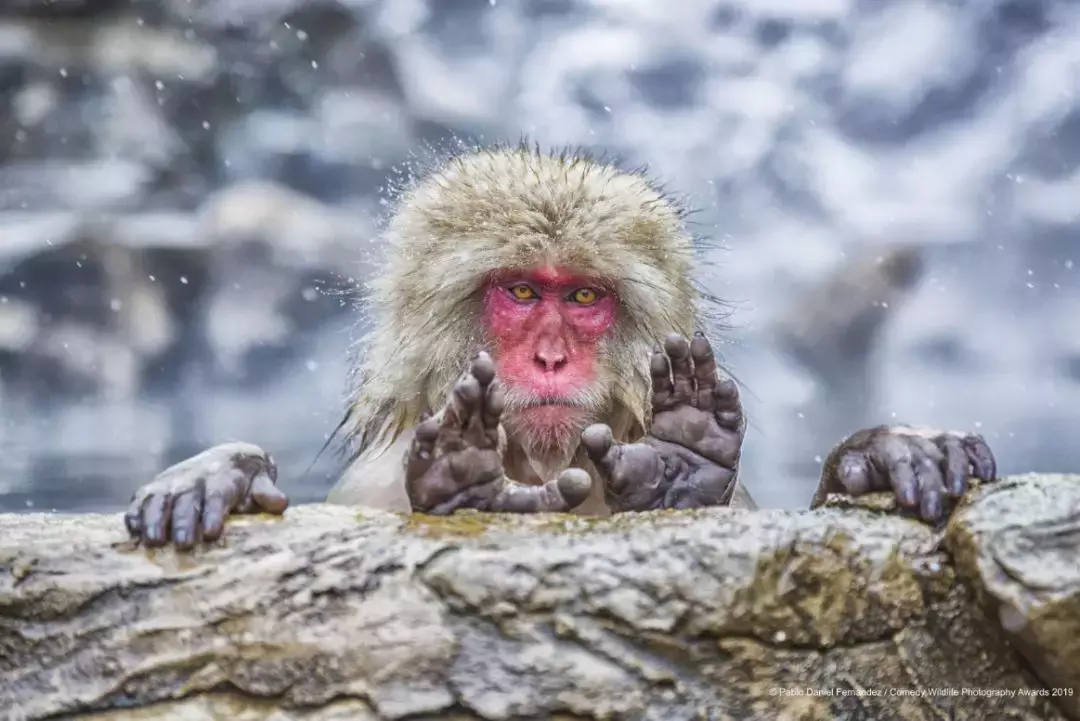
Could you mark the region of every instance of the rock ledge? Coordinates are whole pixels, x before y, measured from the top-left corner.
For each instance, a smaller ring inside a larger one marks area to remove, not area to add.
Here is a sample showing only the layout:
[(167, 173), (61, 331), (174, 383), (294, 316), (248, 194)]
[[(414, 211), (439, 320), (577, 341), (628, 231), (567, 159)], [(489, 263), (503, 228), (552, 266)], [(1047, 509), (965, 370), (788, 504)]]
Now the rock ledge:
[(247, 518), (232, 522), (223, 543), (188, 555), (132, 548), (118, 516), (0, 515), (0, 704), (4, 719), (398, 719), (637, 718), (660, 719), (915, 719), (1080, 718), (1080, 477), (1065, 476), (1013, 477), (974, 491), (943, 534), (881, 510), (880, 500), (803, 512), (717, 510), (631, 515), (602, 520), (557, 516), (409, 517), (324, 505), (295, 507), (283, 519)]

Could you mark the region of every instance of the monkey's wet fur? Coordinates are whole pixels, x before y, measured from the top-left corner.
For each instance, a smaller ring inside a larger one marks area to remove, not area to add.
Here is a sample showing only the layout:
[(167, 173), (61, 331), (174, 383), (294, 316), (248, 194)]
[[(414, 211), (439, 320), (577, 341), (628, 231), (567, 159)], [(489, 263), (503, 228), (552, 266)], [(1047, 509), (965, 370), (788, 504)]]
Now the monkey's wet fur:
[[(693, 276), (705, 266), (680, 208), (645, 175), (576, 153), (547, 153), (524, 147), (500, 147), (453, 156), (403, 189), (382, 237), (383, 263), (367, 290), (372, 329), (363, 341), (354, 389), (343, 426), (350, 463), (327, 500), (400, 512), (447, 514), (455, 511), (612, 513), (719, 506), (755, 507), (737, 473), (746, 424), (736, 384), (719, 366), (705, 333), (716, 303)], [(996, 476), (996, 460), (980, 435), (896, 426), (856, 431), (827, 455), (812, 508), (833, 493), (857, 495), (891, 489), (902, 509), (931, 523), (943, 523), (972, 477), (991, 482)], [(283, 513), (288, 504), (271, 457), (256, 445), (233, 443), (215, 447), (168, 469), (135, 493), (124, 520), (131, 535), (149, 547), (172, 543), (183, 549), (221, 537), (229, 514), (251, 512)]]

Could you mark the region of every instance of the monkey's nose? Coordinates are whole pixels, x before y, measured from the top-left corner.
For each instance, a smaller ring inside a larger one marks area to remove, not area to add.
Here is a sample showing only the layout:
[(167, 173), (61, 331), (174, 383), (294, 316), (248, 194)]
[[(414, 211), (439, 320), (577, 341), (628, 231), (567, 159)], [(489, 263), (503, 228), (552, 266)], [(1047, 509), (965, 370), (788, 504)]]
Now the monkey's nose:
[(566, 358), (564, 354), (552, 351), (537, 351), (534, 356), (535, 362), (547, 372), (556, 372), (562, 369), (566, 364)]

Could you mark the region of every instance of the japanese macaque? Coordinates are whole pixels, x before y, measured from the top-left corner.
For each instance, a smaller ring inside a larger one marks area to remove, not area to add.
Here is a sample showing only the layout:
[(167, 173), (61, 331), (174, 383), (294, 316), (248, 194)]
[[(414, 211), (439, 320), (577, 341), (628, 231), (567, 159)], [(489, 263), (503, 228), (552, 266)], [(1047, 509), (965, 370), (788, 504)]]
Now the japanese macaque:
[[(704, 330), (711, 300), (693, 278), (701, 265), (679, 208), (644, 176), (584, 157), (500, 147), (455, 157), (403, 191), (385, 233), (386, 263), (368, 290), (373, 327), (364, 344), (355, 388), (343, 427), (352, 451), (351, 462), (328, 501), (397, 511), (448, 514), (462, 508), (494, 512), (574, 512), (597, 514), (724, 505), (754, 507), (738, 476), (745, 422), (735, 382), (720, 369)], [(828, 455), (813, 506), (830, 494), (892, 490), (901, 506), (929, 521), (939, 521), (972, 478), (994, 479), (996, 462), (985, 442), (974, 434), (880, 427), (853, 433)], [(124, 520), (130, 533), (150, 547), (173, 543), (182, 549), (220, 537), (228, 514), (256, 511), (282, 513), (289, 501), (277, 486), (275, 462), (260, 448), (246, 444), (224, 444), (176, 465), (136, 492)]]

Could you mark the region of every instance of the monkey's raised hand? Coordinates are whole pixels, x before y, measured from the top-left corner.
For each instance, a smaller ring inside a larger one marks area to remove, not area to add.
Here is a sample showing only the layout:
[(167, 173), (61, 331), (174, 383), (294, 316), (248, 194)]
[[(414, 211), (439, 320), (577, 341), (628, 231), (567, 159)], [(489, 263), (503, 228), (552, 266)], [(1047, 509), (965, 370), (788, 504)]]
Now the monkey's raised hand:
[(840, 493), (857, 496), (876, 491), (892, 491), (901, 507), (918, 514), (924, 521), (935, 522), (941, 520), (946, 505), (950, 505), (967, 490), (969, 478), (973, 476), (987, 482), (996, 478), (996, 461), (985, 440), (977, 434), (898, 427), (879, 426), (854, 433), (836, 447), (825, 460), (819, 486), (810, 507), (822, 504), (829, 493)]
[(163, 546), (171, 540), (178, 549), (190, 549), (201, 539), (210, 542), (220, 537), (227, 516), (233, 513), (283, 513), (290, 500), (276, 486), (277, 469), (273, 459), (257, 446), (244, 443), (230, 443), (217, 446), (166, 469), (151, 482), (135, 491), (125, 518), (125, 524), (130, 534), (149, 547)]
[(728, 505), (735, 489), (745, 422), (736, 386), (731, 379), (719, 380), (712, 348), (700, 331), (690, 343), (677, 333), (666, 338), (663, 351), (658, 347), (651, 358), (653, 420), (649, 432), (641, 442), (632, 444), (614, 444), (610, 428), (602, 423), (591, 426), (582, 434), (583, 446), (605, 481), (606, 500), (613, 512)]
[(441, 412), (417, 425), (414, 439), (406, 458), (406, 489), (414, 511), (442, 515), (463, 508), (494, 512), (554, 512), (567, 511), (581, 504), (591, 491), (591, 479), (585, 470), (571, 468), (564, 471), (558, 478), (543, 485), (527, 485), (514, 482), (505, 476), (498, 446), (500, 418), (504, 409), (505, 395), (495, 377), (494, 363), (487, 353), (480, 352), (474, 360), (469, 371), (453, 388), (446, 406)]

